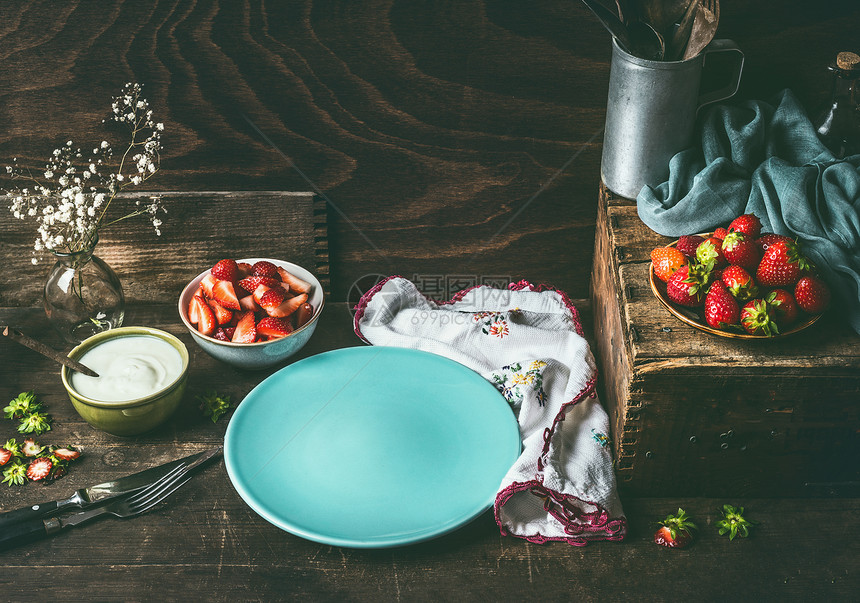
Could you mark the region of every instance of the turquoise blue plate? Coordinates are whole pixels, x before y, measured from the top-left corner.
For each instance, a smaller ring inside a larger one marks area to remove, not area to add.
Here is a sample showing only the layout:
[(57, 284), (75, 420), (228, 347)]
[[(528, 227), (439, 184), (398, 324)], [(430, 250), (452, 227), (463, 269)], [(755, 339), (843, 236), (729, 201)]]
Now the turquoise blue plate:
[(359, 548), (399, 546), (434, 538), (466, 524), (491, 506), (502, 479), (521, 453), (517, 422), (506, 400), (490, 383), (466, 367), (441, 356), (403, 348), (355, 347), (327, 352), (301, 360), (274, 373), (248, 394), (231, 418), (225, 437), (224, 458), (230, 479), (242, 499), (264, 519), (293, 534), (325, 544)]

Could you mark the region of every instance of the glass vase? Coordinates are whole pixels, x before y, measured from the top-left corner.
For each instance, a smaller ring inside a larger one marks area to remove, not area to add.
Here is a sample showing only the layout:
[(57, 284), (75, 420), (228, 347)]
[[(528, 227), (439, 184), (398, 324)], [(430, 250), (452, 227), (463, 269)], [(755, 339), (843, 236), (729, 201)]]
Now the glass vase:
[(96, 235), (85, 249), (72, 252), (53, 252), (57, 260), (48, 276), (44, 291), (44, 307), (49, 321), (67, 342), (76, 344), (95, 334), (121, 325), (124, 317), (124, 296), (119, 278), (110, 266), (93, 254), (99, 239)]

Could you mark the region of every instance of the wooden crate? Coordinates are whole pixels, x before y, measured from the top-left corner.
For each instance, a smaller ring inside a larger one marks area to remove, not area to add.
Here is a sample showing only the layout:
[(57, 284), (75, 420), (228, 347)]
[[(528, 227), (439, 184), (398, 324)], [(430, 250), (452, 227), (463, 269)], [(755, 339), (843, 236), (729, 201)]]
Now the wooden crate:
[(619, 487), (623, 494), (638, 496), (797, 496), (857, 494), (860, 477), (860, 338), (832, 312), (806, 331), (782, 339), (755, 341), (723, 338), (694, 329), (668, 313), (651, 292), (648, 277), (651, 249), (672, 240), (656, 234), (641, 222), (634, 201), (617, 197), (601, 187), (592, 278), (592, 304), (602, 396), (610, 415)]

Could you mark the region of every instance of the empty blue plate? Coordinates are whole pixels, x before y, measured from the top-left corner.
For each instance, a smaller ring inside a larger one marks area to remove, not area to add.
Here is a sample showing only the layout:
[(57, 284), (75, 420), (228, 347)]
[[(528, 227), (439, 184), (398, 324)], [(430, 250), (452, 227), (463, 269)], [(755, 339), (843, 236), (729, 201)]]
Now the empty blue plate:
[(352, 347), (315, 355), (279, 370), (251, 391), (233, 414), (226, 432), (224, 454), (227, 472), (238, 493), (253, 510), (274, 525), (303, 538), (337, 546), (371, 548), (405, 545), (436, 537), (462, 526), (490, 507), (502, 480), (521, 452), (517, 421), (504, 397), (477, 373), (445, 357), (409, 349), (384, 347)]

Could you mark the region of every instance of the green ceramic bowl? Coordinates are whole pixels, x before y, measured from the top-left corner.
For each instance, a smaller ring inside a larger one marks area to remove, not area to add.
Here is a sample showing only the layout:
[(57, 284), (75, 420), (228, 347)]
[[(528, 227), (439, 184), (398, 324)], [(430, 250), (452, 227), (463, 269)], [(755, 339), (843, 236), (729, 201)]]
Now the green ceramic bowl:
[(78, 359), (88, 350), (94, 346), (107, 340), (132, 335), (148, 335), (156, 337), (168, 343), (178, 351), (183, 363), (182, 371), (178, 378), (166, 387), (150, 395), (125, 402), (102, 402), (80, 394), (71, 385), (71, 370), (64, 366), (61, 372), (62, 382), (74, 407), (81, 417), (94, 427), (114, 435), (129, 436), (140, 434), (153, 429), (168, 419), (178, 407), (186, 388), (189, 359), (189, 354), (184, 344), (176, 337), (166, 332), (152, 328), (135, 326), (115, 328), (92, 336), (73, 349), (68, 355), (73, 359)]

